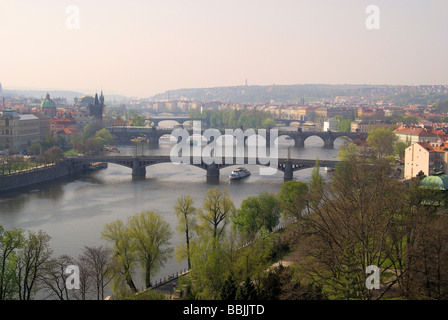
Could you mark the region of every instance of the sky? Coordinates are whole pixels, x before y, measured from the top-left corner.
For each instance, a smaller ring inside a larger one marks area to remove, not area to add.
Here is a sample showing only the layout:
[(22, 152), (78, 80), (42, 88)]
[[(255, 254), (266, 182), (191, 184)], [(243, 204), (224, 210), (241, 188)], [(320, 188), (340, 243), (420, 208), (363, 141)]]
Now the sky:
[[(448, 84), (448, 0), (224, 0), (68, 0), (0, 0), (0, 82), (4, 88), (58, 89), (80, 91), (90, 95), (101, 90), (106, 94), (116, 94), (144, 98), (173, 89), (244, 85), (247, 78), (248, 85), (315, 84), (395, 84), (399, 85)], [(379, 9), (379, 19), (369, 21), (379, 22), (379, 29), (367, 29), (366, 22), (372, 13), (365, 10), (371, 4)]]

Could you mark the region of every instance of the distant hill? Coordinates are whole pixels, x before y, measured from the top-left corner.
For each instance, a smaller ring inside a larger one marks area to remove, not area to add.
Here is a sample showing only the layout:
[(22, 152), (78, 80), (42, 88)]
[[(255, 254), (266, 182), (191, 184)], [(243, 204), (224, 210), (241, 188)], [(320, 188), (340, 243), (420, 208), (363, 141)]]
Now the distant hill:
[(179, 100), (183, 99), (199, 101), (209, 101), (213, 100), (226, 101), (237, 103), (268, 103), (272, 101), (277, 102), (292, 103), (299, 102), (303, 99), (331, 98), (336, 96), (359, 95), (371, 89), (382, 87), (377, 85), (342, 85), (308, 84), (306, 85), (282, 85), (260, 86), (238, 86), (224, 87), (204, 88), (184, 89), (170, 90), (160, 94), (155, 95), (151, 99), (155, 101), (160, 100)]

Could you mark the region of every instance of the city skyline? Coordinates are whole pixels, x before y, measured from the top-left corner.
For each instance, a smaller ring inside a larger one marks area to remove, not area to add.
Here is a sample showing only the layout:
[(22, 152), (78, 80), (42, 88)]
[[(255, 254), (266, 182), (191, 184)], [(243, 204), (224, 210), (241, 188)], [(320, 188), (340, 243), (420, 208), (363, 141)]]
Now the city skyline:
[[(443, 0), (423, 1), (364, 1), (346, 0), (335, 3), (329, 0), (313, 1), (228, 1), (224, 2), (195, 0), (189, 1), (135, 1), (131, 4), (120, 1), (62, 1), (48, 0), (37, 3), (29, 0), (16, 1), (6, 0), (0, 4), (0, 61), (0, 81), (4, 88), (27, 88), (82, 91), (103, 90), (109, 93), (145, 98), (169, 90), (244, 85), (247, 79), (249, 85), (332, 84), (412, 85), (448, 83), (448, 67), (444, 60), (448, 52), (448, 44), (444, 40), (448, 34), (448, 5)], [(365, 26), (369, 15), (365, 9), (374, 4), (379, 10), (379, 30), (370, 30)]]

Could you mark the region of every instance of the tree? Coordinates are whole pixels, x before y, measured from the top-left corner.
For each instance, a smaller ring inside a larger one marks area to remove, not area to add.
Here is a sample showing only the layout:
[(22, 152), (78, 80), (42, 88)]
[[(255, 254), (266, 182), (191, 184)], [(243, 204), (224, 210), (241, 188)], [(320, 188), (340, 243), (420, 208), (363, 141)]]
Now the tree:
[(404, 161), (405, 154), (405, 150), (410, 146), (408, 144), (402, 141), (397, 141), (394, 146), (394, 154), (399, 157), (401, 161)]
[(219, 293), (219, 299), (221, 300), (232, 301), (236, 299), (237, 289), (238, 289), (237, 284), (235, 280), (232, 275), (229, 275), (221, 289)]
[(199, 219), (202, 223), (200, 226), (201, 230), (211, 234), (214, 241), (219, 241), (225, 234), (226, 227), (229, 221), (231, 216), (234, 212), (235, 208), (228, 194), (228, 190), (220, 190), (217, 186), (216, 188), (210, 189), (206, 192), (206, 197), (203, 202), (203, 208), (198, 210)]
[(322, 194), (324, 190), (325, 183), (324, 179), (320, 173), (320, 168), (318, 159), (316, 159), (316, 163), (314, 168), (313, 168), (311, 176), (311, 180), (309, 183), (309, 190), (308, 195), (309, 201), (313, 204), (311, 205), (317, 206), (322, 197)]
[(380, 158), (387, 156), (393, 155), (395, 142), (398, 140), (397, 136), (390, 130), (386, 128), (379, 128), (370, 131), (367, 140), (368, 145), (377, 153), (377, 157)]
[(66, 255), (63, 255), (57, 258), (52, 258), (44, 265), (42, 274), (39, 275), (39, 279), (42, 284), (42, 288), (47, 290), (50, 292), (50, 296), (54, 296), (60, 300), (70, 300), (72, 297), (72, 295), (67, 287), (66, 282), (68, 275), (65, 273), (67, 266), (75, 264), (74, 260), (70, 257)]
[(18, 285), (16, 276), (17, 260), (17, 251), (22, 248), (25, 242), (24, 231), (21, 229), (4, 230), (2, 226), (0, 226), (0, 300), (7, 300), (14, 299), (18, 291)]
[(192, 281), (195, 283), (191, 291), (196, 299), (204, 299), (209, 300), (214, 299), (218, 299), (222, 288), (229, 274), (229, 255), (225, 248), (224, 241), (216, 241), (213, 237), (211, 233), (203, 233), (199, 238), (192, 242), (192, 253), (191, 257), (193, 268), (190, 273)]
[(113, 269), (113, 261), (111, 257), (112, 250), (110, 248), (102, 246), (96, 247), (91, 247), (85, 246), (81, 255), (79, 259), (80, 263), (86, 267), (95, 287), (96, 294), (97, 296), (97, 300), (104, 300), (104, 290), (114, 276)]
[(405, 115), (402, 120), (403, 124), (408, 125), (417, 125), (419, 123), (420, 119), (418, 117), (411, 115)]
[(177, 203), (174, 208), (176, 214), (178, 218), (179, 223), (177, 227), (178, 231), (185, 234), (185, 247), (181, 246), (177, 251), (178, 257), (181, 259), (186, 257), (188, 262), (188, 269), (191, 269), (190, 245), (190, 241), (193, 236), (193, 232), (197, 225), (196, 216), (196, 209), (193, 205), (193, 199), (188, 195), (178, 198)]
[(273, 228), (277, 226), (281, 217), (280, 203), (276, 195), (271, 194), (264, 192), (259, 195), (246, 198), (242, 203), (240, 209), (238, 209), (232, 219), (232, 226), (240, 232), (246, 241), (252, 241), (256, 238), (260, 231), (265, 230), (272, 233)]
[(133, 280), (133, 273), (136, 260), (136, 256), (132, 239), (128, 233), (127, 227), (120, 219), (105, 225), (101, 233), (101, 237), (113, 244), (113, 252), (112, 256), (116, 263), (114, 264), (115, 268), (114, 269), (117, 276), (114, 279), (114, 292), (119, 290), (124, 280), (134, 294), (138, 291)]
[(103, 128), (95, 133), (95, 137), (98, 141), (99, 139), (99, 144), (104, 145), (110, 144), (114, 139), (113, 135), (105, 128)]
[(256, 289), (252, 281), (248, 276), (243, 284), (243, 285), (238, 287), (236, 295), (236, 300), (257, 300), (258, 294)]
[(131, 121), (131, 126), (138, 126), (142, 127), (145, 126), (146, 122), (146, 117), (143, 115), (137, 114), (134, 110), (133, 115)]
[[(333, 298), (344, 298), (371, 299), (373, 292), (366, 289), (365, 282), (367, 277), (365, 273), (367, 266), (376, 264), (380, 269), (381, 279), (383, 287), (380, 295), (384, 295), (403, 274), (396, 274), (394, 279), (383, 276), (389, 272), (393, 272), (397, 257), (393, 255), (391, 235), (396, 231), (400, 217), (406, 212), (406, 208), (403, 204), (404, 192), (401, 183), (391, 177), (391, 164), (382, 158), (373, 163), (364, 158), (355, 157), (350, 161), (342, 162), (335, 171), (330, 183), (325, 187), (320, 203), (310, 202), (310, 213), (304, 217), (302, 225), (305, 230), (300, 238), (300, 248), (306, 252), (307, 258), (303, 263), (303, 267), (306, 271), (308, 276), (323, 285)], [(397, 241), (402, 241), (402, 237), (397, 237)]]
[(128, 227), (129, 235), (133, 240), (135, 251), (145, 275), (145, 284), (147, 288), (151, 287), (151, 275), (159, 269), (166, 261), (172, 252), (172, 248), (170, 246), (170, 240), (172, 233), (170, 226), (160, 215), (158, 215), (151, 211), (146, 211), (128, 218)]
[(17, 271), (19, 300), (31, 300), (33, 294), (37, 289), (39, 278), (43, 271), (43, 268), (51, 257), (52, 253), (49, 243), (51, 237), (41, 230), (37, 232), (28, 231), (28, 236), (23, 247), (19, 252), (18, 256)]
[(307, 203), (307, 196), (309, 188), (307, 183), (295, 180), (284, 182), (279, 193), (279, 198), (281, 203), (281, 207), (284, 213), (289, 216), (298, 219), (302, 218), (302, 212), (305, 207)]

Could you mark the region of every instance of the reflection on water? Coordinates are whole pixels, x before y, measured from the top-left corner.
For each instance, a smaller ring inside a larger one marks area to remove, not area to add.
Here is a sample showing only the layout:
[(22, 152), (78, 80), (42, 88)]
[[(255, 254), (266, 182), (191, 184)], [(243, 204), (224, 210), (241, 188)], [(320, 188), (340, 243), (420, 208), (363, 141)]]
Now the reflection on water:
[[(17, 227), (36, 231), (40, 229), (48, 233), (52, 238), (51, 244), (55, 255), (66, 254), (76, 258), (85, 246), (96, 246), (107, 244), (100, 239), (100, 233), (104, 225), (118, 219), (124, 219), (142, 211), (151, 210), (161, 215), (172, 227), (173, 232), (172, 245), (176, 245), (180, 241), (180, 236), (176, 231), (177, 219), (173, 209), (177, 198), (187, 194), (193, 196), (195, 206), (200, 207), (207, 190), (211, 187), (227, 188), (230, 196), (237, 208), (245, 198), (264, 191), (278, 193), (283, 182), (283, 173), (279, 172), (271, 176), (260, 176), (256, 165), (244, 165), (253, 173), (247, 179), (229, 182), (227, 178), (233, 167), (220, 169), (220, 181), (207, 181), (204, 170), (193, 166), (164, 163), (147, 167), (146, 179), (133, 181), (130, 168), (112, 164), (107, 168), (75, 179), (62, 179), (17, 192), (0, 195), (0, 224), (7, 229)], [(307, 139), (304, 149), (291, 148), (291, 158), (335, 160), (340, 147), (345, 142), (340, 139), (336, 140), (334, 149), (324, 149), (322, 140), (317, 137)], [(160, 147), (139, 146), (139, 151), (146, 155), (167, 155), (174, 144), (161, 141)], [(187, 267), (185, 262), (178, 263), (173, 257), (155, 278), (167, 276)], [(294, 172), (294, 179), (309, 180), (312, 168)], [(122, 155), (136, 153), (136, 146), (119, 146)], [(286, 157), (289, 142), (279, 146), (279, 157)], [(322, 168), (321, 175), (327, 175)]]

